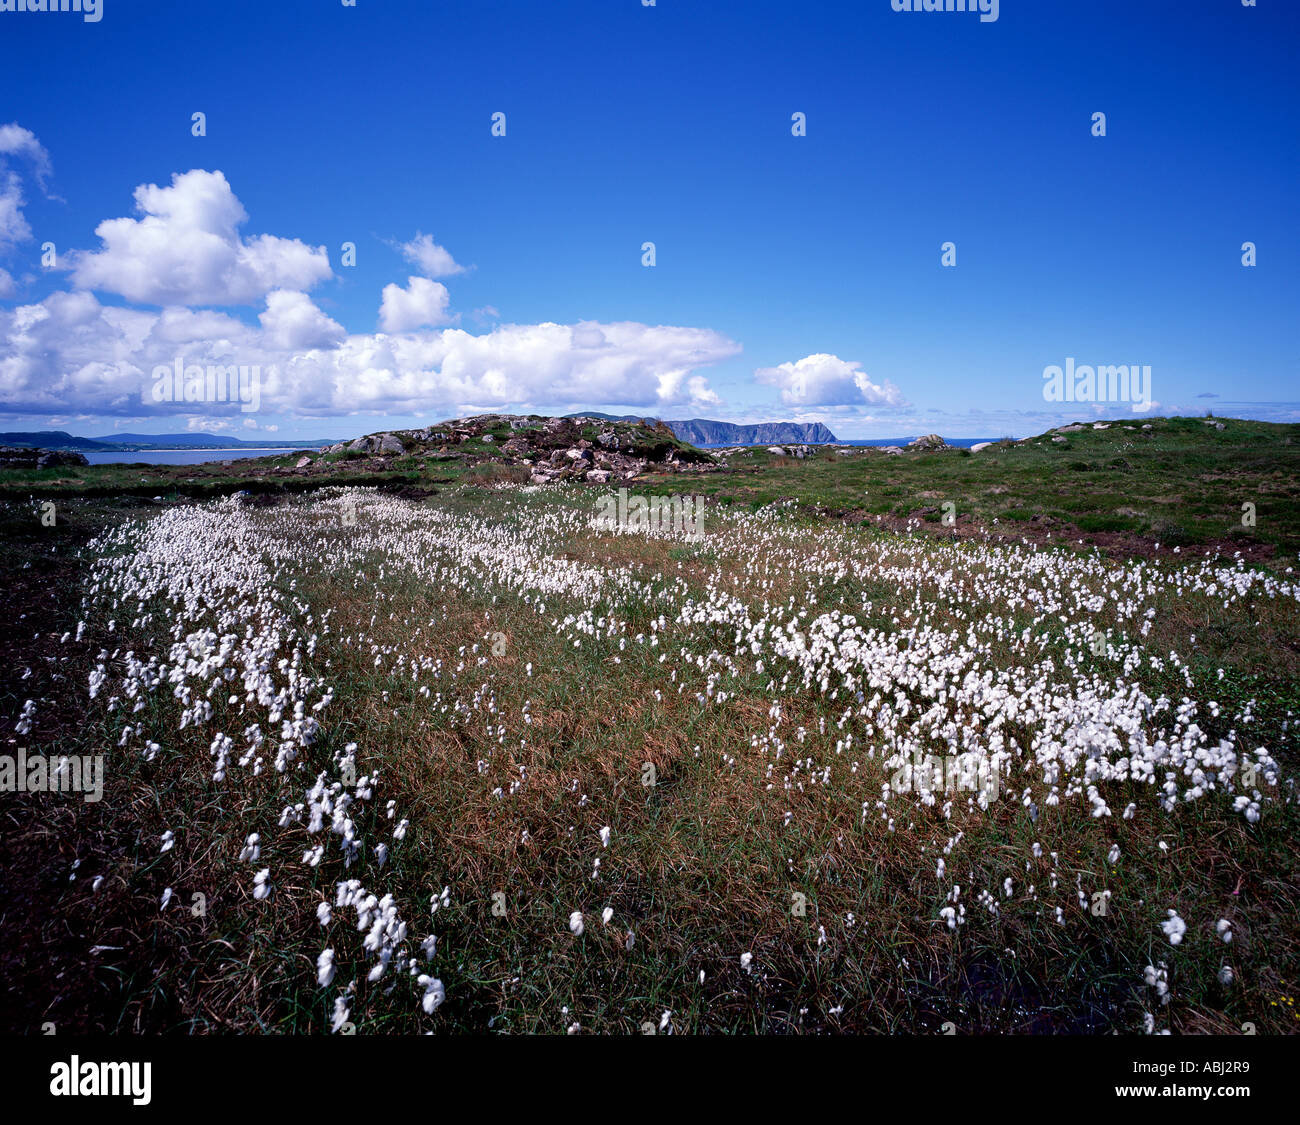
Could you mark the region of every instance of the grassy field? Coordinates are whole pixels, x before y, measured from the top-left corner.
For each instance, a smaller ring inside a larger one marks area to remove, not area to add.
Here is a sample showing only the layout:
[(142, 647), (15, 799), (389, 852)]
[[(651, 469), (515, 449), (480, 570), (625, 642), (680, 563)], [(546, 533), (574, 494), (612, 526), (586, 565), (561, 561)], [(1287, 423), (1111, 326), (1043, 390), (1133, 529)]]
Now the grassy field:
[[(7, 1029), (390, 1033), (1293, 1032), (1299, 956), (1295, 783), (1300, 681), (1296, 427), (1160, 419), (967, 453), (822, 452), (804, 461), (753, 450), (716, 472), (667, 474), (627, 484), (630, 493), (704, 495), (703, 535), (608, 528), (595, 519), (607, 486), (521, 487), (507, 465), (433, 463), (382, 474), (278, 480), (275, 467), (73, 470), (5, 480), (1, 559), (10, 619), (0, 697), (9, 752), (106, 756), (104, 798), (0, 793)], [(42, 527), (40, 498), (54, 496), (57, 524)], [(258, 498), (214, 499), (246, 487)]]

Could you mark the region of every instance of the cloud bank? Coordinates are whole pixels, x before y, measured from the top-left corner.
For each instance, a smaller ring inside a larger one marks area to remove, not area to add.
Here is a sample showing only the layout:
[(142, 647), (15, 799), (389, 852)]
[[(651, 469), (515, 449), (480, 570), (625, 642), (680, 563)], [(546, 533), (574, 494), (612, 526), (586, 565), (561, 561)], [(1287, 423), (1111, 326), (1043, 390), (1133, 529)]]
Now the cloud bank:
[[(195, 403), (155, 403), (149, 394), (154, 368), (173, 364), (259, 367), (262, 411), (302, 416), (455, 413), (468, 403), (480, 409), (542, 408), (555, 403), (615, 403), (655, 412), (712, 406), (720, 402), (698, 370), (739, 354), (741, 346), (714, 330), (635, 323), (499, 324), (478, 336), (457, 327), (448, 288), (435, 279), (465, 272), (448, 251), (421, 232), (397, 248), (422, 274), (383, 286), (377, 333), (352, 334), (323, 311), (308, 293), (334, 277), (325, 248), (270, 234), (245, 235), (249, 216), (222, 172), (197, 169), (173, 175), (170, 185), (143, 184), (134, 191), (136, 216), (106, 219), (95, 228), (101, 247), (68, 254), (71, 290), (0, 312), (0, 408), (12, 414), (139, 416), (194, 413)], [(23, 155), (44, 176), (49, 160), (33, 134), (16, 126), (0, 128), (0, 157)], [(31, 237), (21, 213), (21, 188), (0, 177), (0, 232), (14, 239)], [(214, 423), (237, 406), (204, 404)], [(241, 306), (257, 309), (255, 324), (227, 310)], [(15, 290), (11, 276), (0, 269), (0, 296)], [(97, 294), (124, 299), (133, 307), (104, 303)]]

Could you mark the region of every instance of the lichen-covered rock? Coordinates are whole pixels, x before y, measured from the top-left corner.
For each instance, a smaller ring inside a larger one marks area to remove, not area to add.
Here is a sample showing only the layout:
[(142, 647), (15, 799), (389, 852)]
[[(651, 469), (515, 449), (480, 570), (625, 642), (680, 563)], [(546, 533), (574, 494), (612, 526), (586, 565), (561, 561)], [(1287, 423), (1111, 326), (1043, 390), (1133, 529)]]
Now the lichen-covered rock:
[(918, 437), (909, 442), (909, 447), (925, 452), (941, 451), (950, 448), (948, 444), (940, 435), (932, 433)]

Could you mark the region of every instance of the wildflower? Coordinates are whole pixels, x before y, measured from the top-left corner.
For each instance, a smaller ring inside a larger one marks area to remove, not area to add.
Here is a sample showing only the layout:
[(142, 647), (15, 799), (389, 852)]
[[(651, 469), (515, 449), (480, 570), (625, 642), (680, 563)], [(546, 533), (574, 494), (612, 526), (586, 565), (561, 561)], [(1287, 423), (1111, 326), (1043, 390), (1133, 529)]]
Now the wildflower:
[(1162, 929), (1168, 938), (1171, 945), (1179, 945), (1186, 931), (1186, 924), (1172, 908), (1168, 912), (1168, 919), (1160, 925)]
[(575, 936), (581, 936), (584, 930), (584, 922), (582, 913), (579, 911), (573, 911), (569, 918), (569, 928)]
[(239, 862), (256, 862), (260, 857), (260, 837), (258, 833), (252, 833), (247, 837), (244, 845), (240, 852), (239, 857)]
[(319, 987), (328, 987), (335, 977), (335, 954), (333, 948), (327, 948), (322, 951), (317, 960), (318, 980)]
[(601, 827), (599, 834), (602, 846), (607, 848), (609, 844), (611, 830), (609, 826)]
[(602, 924), (606, 925), (611, 921), (614, 912), (611, 907), (606, 907), (602, 912)]
[(439, 979), (422, 974), (417, 977), (417, 983), (426, 990), (421, 1000), (421, 1005), (426, 1014), (432, 1015), (445, 999), (445, 987)]
[(256, 900), (265, 900), (269, 895), (270, 891), (269, 868), (264, 868), (255, 875), (253, 895)]

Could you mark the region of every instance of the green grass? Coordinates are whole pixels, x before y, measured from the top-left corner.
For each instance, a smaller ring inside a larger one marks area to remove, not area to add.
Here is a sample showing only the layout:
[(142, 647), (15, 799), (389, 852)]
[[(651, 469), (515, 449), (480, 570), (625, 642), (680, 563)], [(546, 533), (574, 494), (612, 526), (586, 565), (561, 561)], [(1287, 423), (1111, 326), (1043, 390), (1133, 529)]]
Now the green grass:
[[(334, 567), (330, 551), (351, 533), (324, 530), (312, 563), (278, 577), (278, 595), (332, 616), (331, 631), (304, 668), (337, 688), (307, 775), (355, 741), (362, 766), (385, 777), (368, 829), (391, 798), (411, 821), (410, 847), (395, 848), (384, 882), (440, 942), (433, 966), (449, 996), (434, 1019), (364, 983), (352, 1009), (362, 1031), (560, 1032), (575, 1019), (585, 1032), (635, 1033), (669, 1009), (679, 1032), (914, 1032), (1132, 1031), (1146, 1010), (1174, 1032), (1293, 1031), (1300, 939), (1290, 904), (1296, 883), (1296, 806), (1274, 807), (1258, 826), (1207, 801), (1161, 816), (1137, 786), (1110, 801), (1138, 800), (1139, 816), (1096, 824), (1073, 807), (1000, 802), (985, 816), (910, 813), (893, 833), (872, 809), (882, 778), (867, 761), (854, 773), (833, 749), (843, 702), (795, 685), (782, 694), (780, 781), (794, 755), (814, 754), (833, 768), (834, 785), (767, 789), (770, 674), (724, 677), (729, 707), (696, 705), (717, 668), (681, 660), (669, 682), (661, 655), (730, 653), (731, 629), (667, 623), (655, 647), (617, 642), (652, 629), (654, 601), (618, 593), (593, 612), (624, 623), (619, 637), (554, 628), (580, 601), (548, 594), (545, 612), (489, 577), (454, 589), (422, 581), (374, 552)], [(109, 752), (109, 792), (101, 806), (1, 795), (7, 979), (13, 982), (14, 1026), (30, 1031), (49, 1013), (62, 1030), (326, 1032), (333, 992), (316, 988), (314, 962), (323, 940), (313, 910), (349, 872), (336, 860), (305, 870), (298, 841), (273, 829), (284, 802), (271, 777), (227, 787), (210, 782), (209, 730), (175, 731), (178, 701), (158, 691), (137, 714), (86, 698), (86, 677), (104, 651), (157, 651), (171, 628), (164, 606), (121, 606), (113, 635), (95, 618), (82, 643), (55, 643), (81, 616), (79, 598), (103, 564), (83, 548), (103, 528), (156, 518), (170, 506), (142, 502), (130, 470), (59, 495), (57, 526), (41, 527), (38, 502), (12, 499), (0, 506), (0, 565), (13, 621), (0, 709), (14, 716), (26, 697), (42, 700), (36, 740), (51, 753)], [(982, 610), (937, 588), (902, 590), (886, 575), (816, 579), (799, 562), (823, 535), (953, 560), (981, 545), (890, 531), (865, 519), (872, 514), (915, 515), (952, 497), (961, 516), (1025, 524), (1053, 511), (1085, 533), (1194, 535), (1232, 492), (1288, 496), (1296, 478), (1288, 428), (1271, 427), (1249, 439), (1189, 423), (1155, 423), (1147, 448), (1122, 451), (1140, 485), (1128, 492), (1108, 481), (1116, 430), (1072, 433), (1070, 456), (1099, 467), (1062, 473), (1052, 448), (890, 457), (873, 451), (777, 464), (760, 450), (728, 472), (666, 476), (633, 490), (704, 493), (713, 512), (794, 500), (779, 519), (803, 535), (793, 553), (741, 555), (713, 537), (696, 544), (594, 533), (584, 525), (601, 490), (576, 486), (520, 495), (506, 465), (440, 465), (348, 478), (348, 483), (427, 487), (434, 469), (446, 479), (417, 505), (509, 529), (525, 508), (555, 515), (551, 556), (701, 593), (715, 581), (753, 602), (874, 608), (864, 623), (891, 630), (911, 614), (958, 633)], [(1095, 619), (1114, 644), (1137, 643), (1147, 660), (1178, 651), (1188, 664), (1143, 668), (1148, 691), (1219, 702), (1223, 716), (1202, 720), (1213, 736), (1227, 736), (1231, 714), (1252, 702), (1251, 738), (1296, 770), (1294, 719), (1300, 711), (1300, 625), (1294, 605), (1190, 601), (1163, 594), (1145, 639), (1109, 605)], [(1116, 662), (1071, 644), (1060, 623), (1025, 605), (1012, 615), (1057, 660), (1113, 677)], [(277, 873), (273, 910), (249, 897), (250, 867), (235, 860), (249, 825), (268, 825), (263, 862)], [(935, 921), (947, 888), (934, 867), (958, 829), (965, 834), (947, 863), (967, 891), (968, 924), (953, 935)], [(993, 918), (968, 897), (1007, 878), (1040, 886), (1040, 900), (1007, 900)], [(1259, 503), (1261, 543), (1297, 543), (1296, 507)], [(155, 762), (116, 748), (126, 722), (173, 733)], [(1202, 917), (1175, 953), (1159, 934), (1165, 905), (1195, 903)], [(1070, 906), (1077, 878), (1087, 893), (1112, 892), (1105, 915), (1071, 907), (1069, 927), (1057, 926), (1048, 903)], [(1143, 965), (1169, 961), (1173, 1002), (1161, 1008), (1140, 981)], [(198, 498), (276, 482), (242, 475), (202, 474)], [(413, 679), (392, 663), (399, 651), (443, 660), (442, 677)], [(280, 504), (312, 505), (313, 481), (283, 483)], [(206, 909), (157, 911), (161, 886)], [(1227, 948), (1202, 923), (1232, 916), (1237, 939)], [(530, 782), (509, 804), (492, 795), (523, 768)], [(234, 731), (241, 722), (217, 692), (215, 727)], [(564, 922), (576, 907), (588, 912), (586, 933), (573, 939)], [(446, 884), (454, 896), (429, 922), (427, 901)], [(122, 945), (86, 974), (86, 948)], [(168, 828), (184, 845), (160, 857), (156, 839)], [(1239, 975), (1228, 990), (1215, 977), (1226, 957)], [(611, 849), (592, 844), (602, 824), (614, 829)], [(759, 972), (742, 970), (740, 952), (753, 951)], [(641, 785), (645, 762), (655, 765), (656, 785)], [(279, 507), (252, 513), (273, 528)], [(607, 902), (616, 913), (607, 929), (597, 915)], [(526, 700), (534, 722), (517, 724)]]

